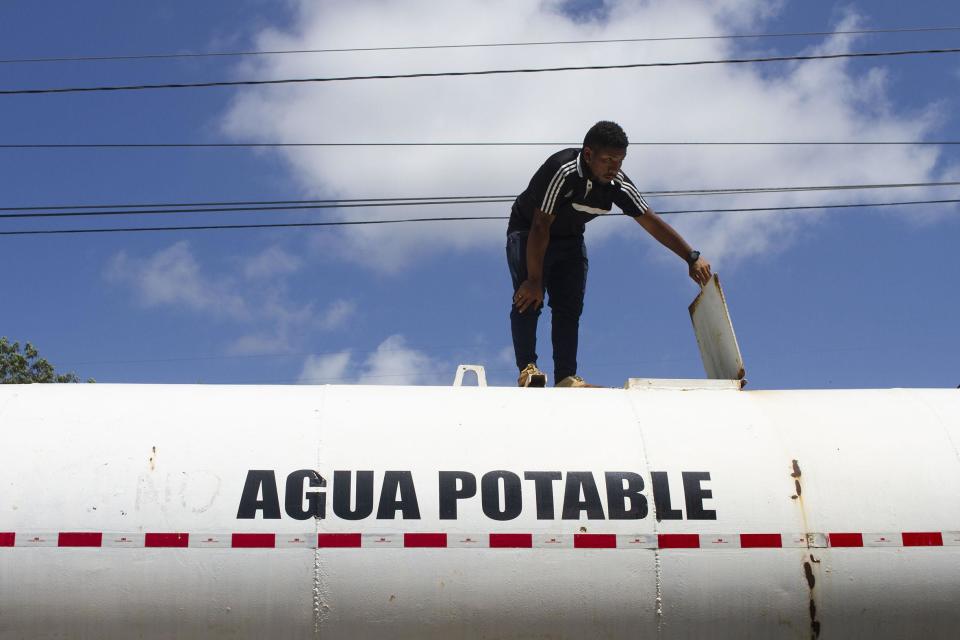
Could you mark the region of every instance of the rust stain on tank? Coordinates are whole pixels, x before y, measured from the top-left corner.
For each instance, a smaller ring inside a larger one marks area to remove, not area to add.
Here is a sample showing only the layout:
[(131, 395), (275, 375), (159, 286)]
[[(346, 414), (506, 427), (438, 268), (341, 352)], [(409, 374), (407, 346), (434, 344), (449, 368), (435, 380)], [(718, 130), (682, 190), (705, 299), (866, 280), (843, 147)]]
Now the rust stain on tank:
[[(810, 620), (811, 640), (818, 640), (821, 630), (821, 623), (817, 618), (817, 610), (815, 594), (816, 577), (814, 573), (812, 564), (809, 562), (804, 562), (803, 566), (809, 592), (809, 601), (808, 608)], [(812, 554), (810, 559), (813, 560)]]
[(789, 475), (794, 478), (795, 488), (795, 494), (790, 498), (796, 500), (802, 497), (802, 486), (800, 480), (802, 474), (797, 460), (795, 458), (792, 462), (792, 466), (793, 472)]
[(156, 467), (156, 458), (157, 450), (155, 445), (151, 449), (151, 454), (148, 460), (149, 466), (151, 471), (154, 471)]
[[(821, 563), (812, 554), (808, 554), (809, 560), (803, 562), (803, 571), (805, 580), (808, 587), (808, 612), (809, 610), (811, 640), (818, 640), (821, 632), (821, 623), (817, 618), (816, 591), (816, 576), (813, 565)], [(803, 532), (806, 538), (806, 543), (809, 551), (811, 542), (804, 501), (802, 494), (802, 485), (801, 481), (802, 473), (798, 461), (794, 458), (791, 462), (792, 471), (789, 476), (794, 480), (795, 492), (791, 497), (800, 508)]]
[(812, 566), (809, 562), (804, 562), (804, 570), (807, 583), (810, 590), (814, 589), (816, 581), (813, 571)]
[(802, 474), (799, 465), (798, 460), (794, 459), (791, 462), (792, 473), (791, 471), (790, 476), (794, 481), (795, 494), (791, 496), (792, 500), (796, 501), (799, 507), (802, 520), (804, 534), (809, 533), (808, 528), (802, 489), (802, 484), (801, 480)]
[(811, 596), (809, 604), (809, 610), (811, 621), (811, 638), (815, 640), (819, 637), (821, 629), (821, 623), (816, 618), (817, 614), (817, 610), (815, 602), (812, 596)]

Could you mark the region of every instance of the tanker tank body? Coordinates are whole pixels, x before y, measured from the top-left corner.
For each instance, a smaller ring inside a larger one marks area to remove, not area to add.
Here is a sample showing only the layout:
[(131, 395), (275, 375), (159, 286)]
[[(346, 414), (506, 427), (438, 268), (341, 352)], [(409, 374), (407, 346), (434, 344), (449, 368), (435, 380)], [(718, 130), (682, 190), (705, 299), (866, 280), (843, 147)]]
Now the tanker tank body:
[(0, 386), (0, 638), (445, 638), (955, 638), (960, 624), (960, 392), (953, 390), (743, 391), (696, 389), (607, 390), (333, 386), (323, 387), (96, 385)]

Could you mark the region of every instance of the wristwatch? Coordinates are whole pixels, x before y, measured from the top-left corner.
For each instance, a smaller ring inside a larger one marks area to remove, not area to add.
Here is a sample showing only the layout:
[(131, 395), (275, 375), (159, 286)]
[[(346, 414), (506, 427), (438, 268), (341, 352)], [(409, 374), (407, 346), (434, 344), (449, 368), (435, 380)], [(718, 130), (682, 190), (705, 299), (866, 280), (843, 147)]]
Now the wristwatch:
[(688, 255), (686, 259), (688, 265), (692, 266), (700, 257), (700, 251), (692, 250)]

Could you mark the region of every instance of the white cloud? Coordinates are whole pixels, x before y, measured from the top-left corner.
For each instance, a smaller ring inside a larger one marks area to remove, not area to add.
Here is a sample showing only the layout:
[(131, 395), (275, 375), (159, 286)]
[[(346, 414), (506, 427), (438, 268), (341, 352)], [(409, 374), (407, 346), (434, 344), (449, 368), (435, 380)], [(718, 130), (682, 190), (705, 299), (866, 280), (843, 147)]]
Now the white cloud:
[(312, 355), (307, 357), (298, 380), (299, 384), (330, 384), (346, 382), (347, 370), (351, 360), (351, 352), (348, 350), (337, 353), (318, 356)]
[(400, 335), (395, 335), (384, 340), (368, 358), (358, 380), (359, 384), (385, 384), (408, 385), (436, 383), (439, 375), (438, 367), (430, 357), (423, 353), (407, 347), (405, 339)]
[(247, 319), (250, 313), (243, 298), (232, 291), (229, 283), (214, 280), (204, 276), (186, 241), (181, 241), (144, 259), (132, 258), (124, 251), (119, 252), (108, 264), (106, 274), (108, 280), (130, 286), (137, 294), (141, 302), (147, 307), (172, 306), (237, 319)]
[(244, 267), (245, 276), (252, 279), (260, 279), (273, 277), (279, 275), (285, 275), (296, 272), (302, 265), (302, 260), (278, 246), (274, 245), (267, 248), (259, 254), (248, 260)]
[(352, 300), (334, 299), (319, 310), (314, 302), (296, 303), (286, 298), (284, 276), (300, 268), (300, 259), (276, 247), (270, 247), (250, 260), (241, 272), (249, 280), (234, 276), (234, 270), (229, 270), (226, 275), (214, 275), (210, 266), (203, 268), (192, 252), (188, 242), (180, 241), (147, 257), (131, 257), (125, 250), (116, 254), (106, 266), (105, 275), (108, 281), (129, 288), (146, 308), (164, 307), (176, 311), (184, 311), (235, 324), (241, 332), (239, 336), (228, 340), (224, 350), (231, 355), (249, 355), (286, 353), (293, 350), (293, 344), (304, 334), (332, 331), (343, 327), (355, 312), (356, 306)]
[(424, 353), (407, 346), (406, 339), (401, 335), (393, 335), (384, 340), (378, 347), (363, 360), (355, 363), (352, 353), (348, 350), (331, 354), (307, 356), (298, 380), (302, 384), (356, 384), (379, 385), (416, 385), (449, 383), (448, 376), (452, 368), (436, 361)]
[[(830, 61), (432, 79), (347, 82), (245, 89), (223, 117), (223, 130), (239, 139), (260, 141), (579, 140), (589, 125), (603, 118), (619, 120), (635, 143), (660, 140), (917, 139), (932, 133), (942, 116), (934, 106), (920, 113), (899, 111), (893, 104), (894, 89), (881, 60), (866, 70), (842, 60)], [(450, 0), (441, 4), (424, 0), (356, 0), (345, 4), (302, 1), (291, 32), (268, 29), (259, 34), (257, 45), (265, 49), (362, 46), (681, 35), (716, 35), (759, 26), (784, 3), (767, 0), (612, 0), (605, 5), (608, 19), (577, 23), (561, 13), (560, 3), (537, 0)], [(938, 168), (939, 150), (927, 147), (647, 147), (633, 146), (624, 169), (644, 189), (930, 181), (951, 170)], [(308, 196), (366, 197), (506, 194), (519, 192), (550, 150), (543, 148), (436, 148), (287, 149), (278, 152)], [(239, 75), (272, 78), (600, 64), (646, 61), (725, 58), (741, 53), (737, 40), (701, 40), (583, 46), (464, 49), (261, 57), (236, 69)], [(503, 242), (504, 222), (364, 226), (318, 236), (325, 252), (387, 271), (431, 253), (497, 246)], [(697, 215), (671, 220), (716, 263), (785, 247), (798, 230), (819, 220), (816, 214)], [(698, 201), (660, 198), (657, 209), (782, 205), (880, 200), (892, 193), (854, 192), (729, 197)], [(423, 207), (414, 212), (418, 217), (473, 214), (506, 215), (508, 205), (477, 205), (469, 207)], [(598, 220), (589, 229), (594, 243), (623, 230), (627, 220)], [(389, 218), (408, 209), (354, 210), (341, 214), (345, 217)], [(836, 35), (812, 51), (848, 51), (855, 39)], [(856, 26), (858, 17), (849, 13), (837, 28)]]
[(326, 330), (333, 330), (343, 327), (349, 319), (353, 317), (356, 311), (356, 304), (351, 301), (343, 300), (337, 300), (331, 303), (319, 322), (319, 326)]

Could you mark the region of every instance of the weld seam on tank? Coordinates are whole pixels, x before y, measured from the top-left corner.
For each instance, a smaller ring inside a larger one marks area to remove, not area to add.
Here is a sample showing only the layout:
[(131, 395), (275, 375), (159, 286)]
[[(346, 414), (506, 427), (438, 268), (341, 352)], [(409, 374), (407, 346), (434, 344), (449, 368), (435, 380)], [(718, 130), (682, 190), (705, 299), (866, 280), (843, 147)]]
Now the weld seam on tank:
[[(324, 601), (323, 592), (323, 581), (321, 561), (321, 549), (318, 547), (313, 550), (313, 566), (312, 603), (314, 627), (314, 634), (317, 638), (321, 638), (321, 627), (326, 618), (325, 614), (329, 609), (329, 605)], [(319, 405), (315, 412), (318, 417), (316, 460), (316, 468), (319, 476), (319, 470), (323, 468), (321, 452), (323, 448), (323, 413), (326, 403), (327, 387), (323, 386), (320, 390), (319, 397)], [(315, 541), (319, 536), (321, 529), (321, 518), (314, 516), (314, 523)]]
[(791, 464), (791, 470), (790, 476), (794, 481), (795, 495), (791, 496), (798, 506), (801, 513), (803, 534), (805, 538), (808, 559), (803, 562), (804, 577), (808, 588), (808, 608), (810, 623), (810, 633), (811, 640), (818, 640), (821, 633), (822, 624), (817, 617), (817, 609), (815, 585), (816, 581), (812, 563), (820, 564), (812, 554), (812, 538), (807, 520), (801, 482), (802, 472), (797, 459), (792, 459)]
[(663, 606), (662, 581), (662, 572), (660, 552), (658, 548), (654, 550), (655, 558), (656, 599), (657, 636), (660, 637), (662, 630)]
[[(658, 639), (662, 636), (663, 616), (664, 612), (663, 599), (663, 580), (660, 548), (654, 548), (655, 602), (655, 612), (657, 624), (656, 630)], [(650, 461), (647, 452), (646, 442), (640, 417), (637, 413), (636, 408), (629, 394), (624, 394), (637, 426), (644, 464), (647, 470), (651, 469)], [(651, 500), (653, 515), (653, 534), (656, 540), (659, 534), (658, 527), (657, 506), (655, 500)]]

